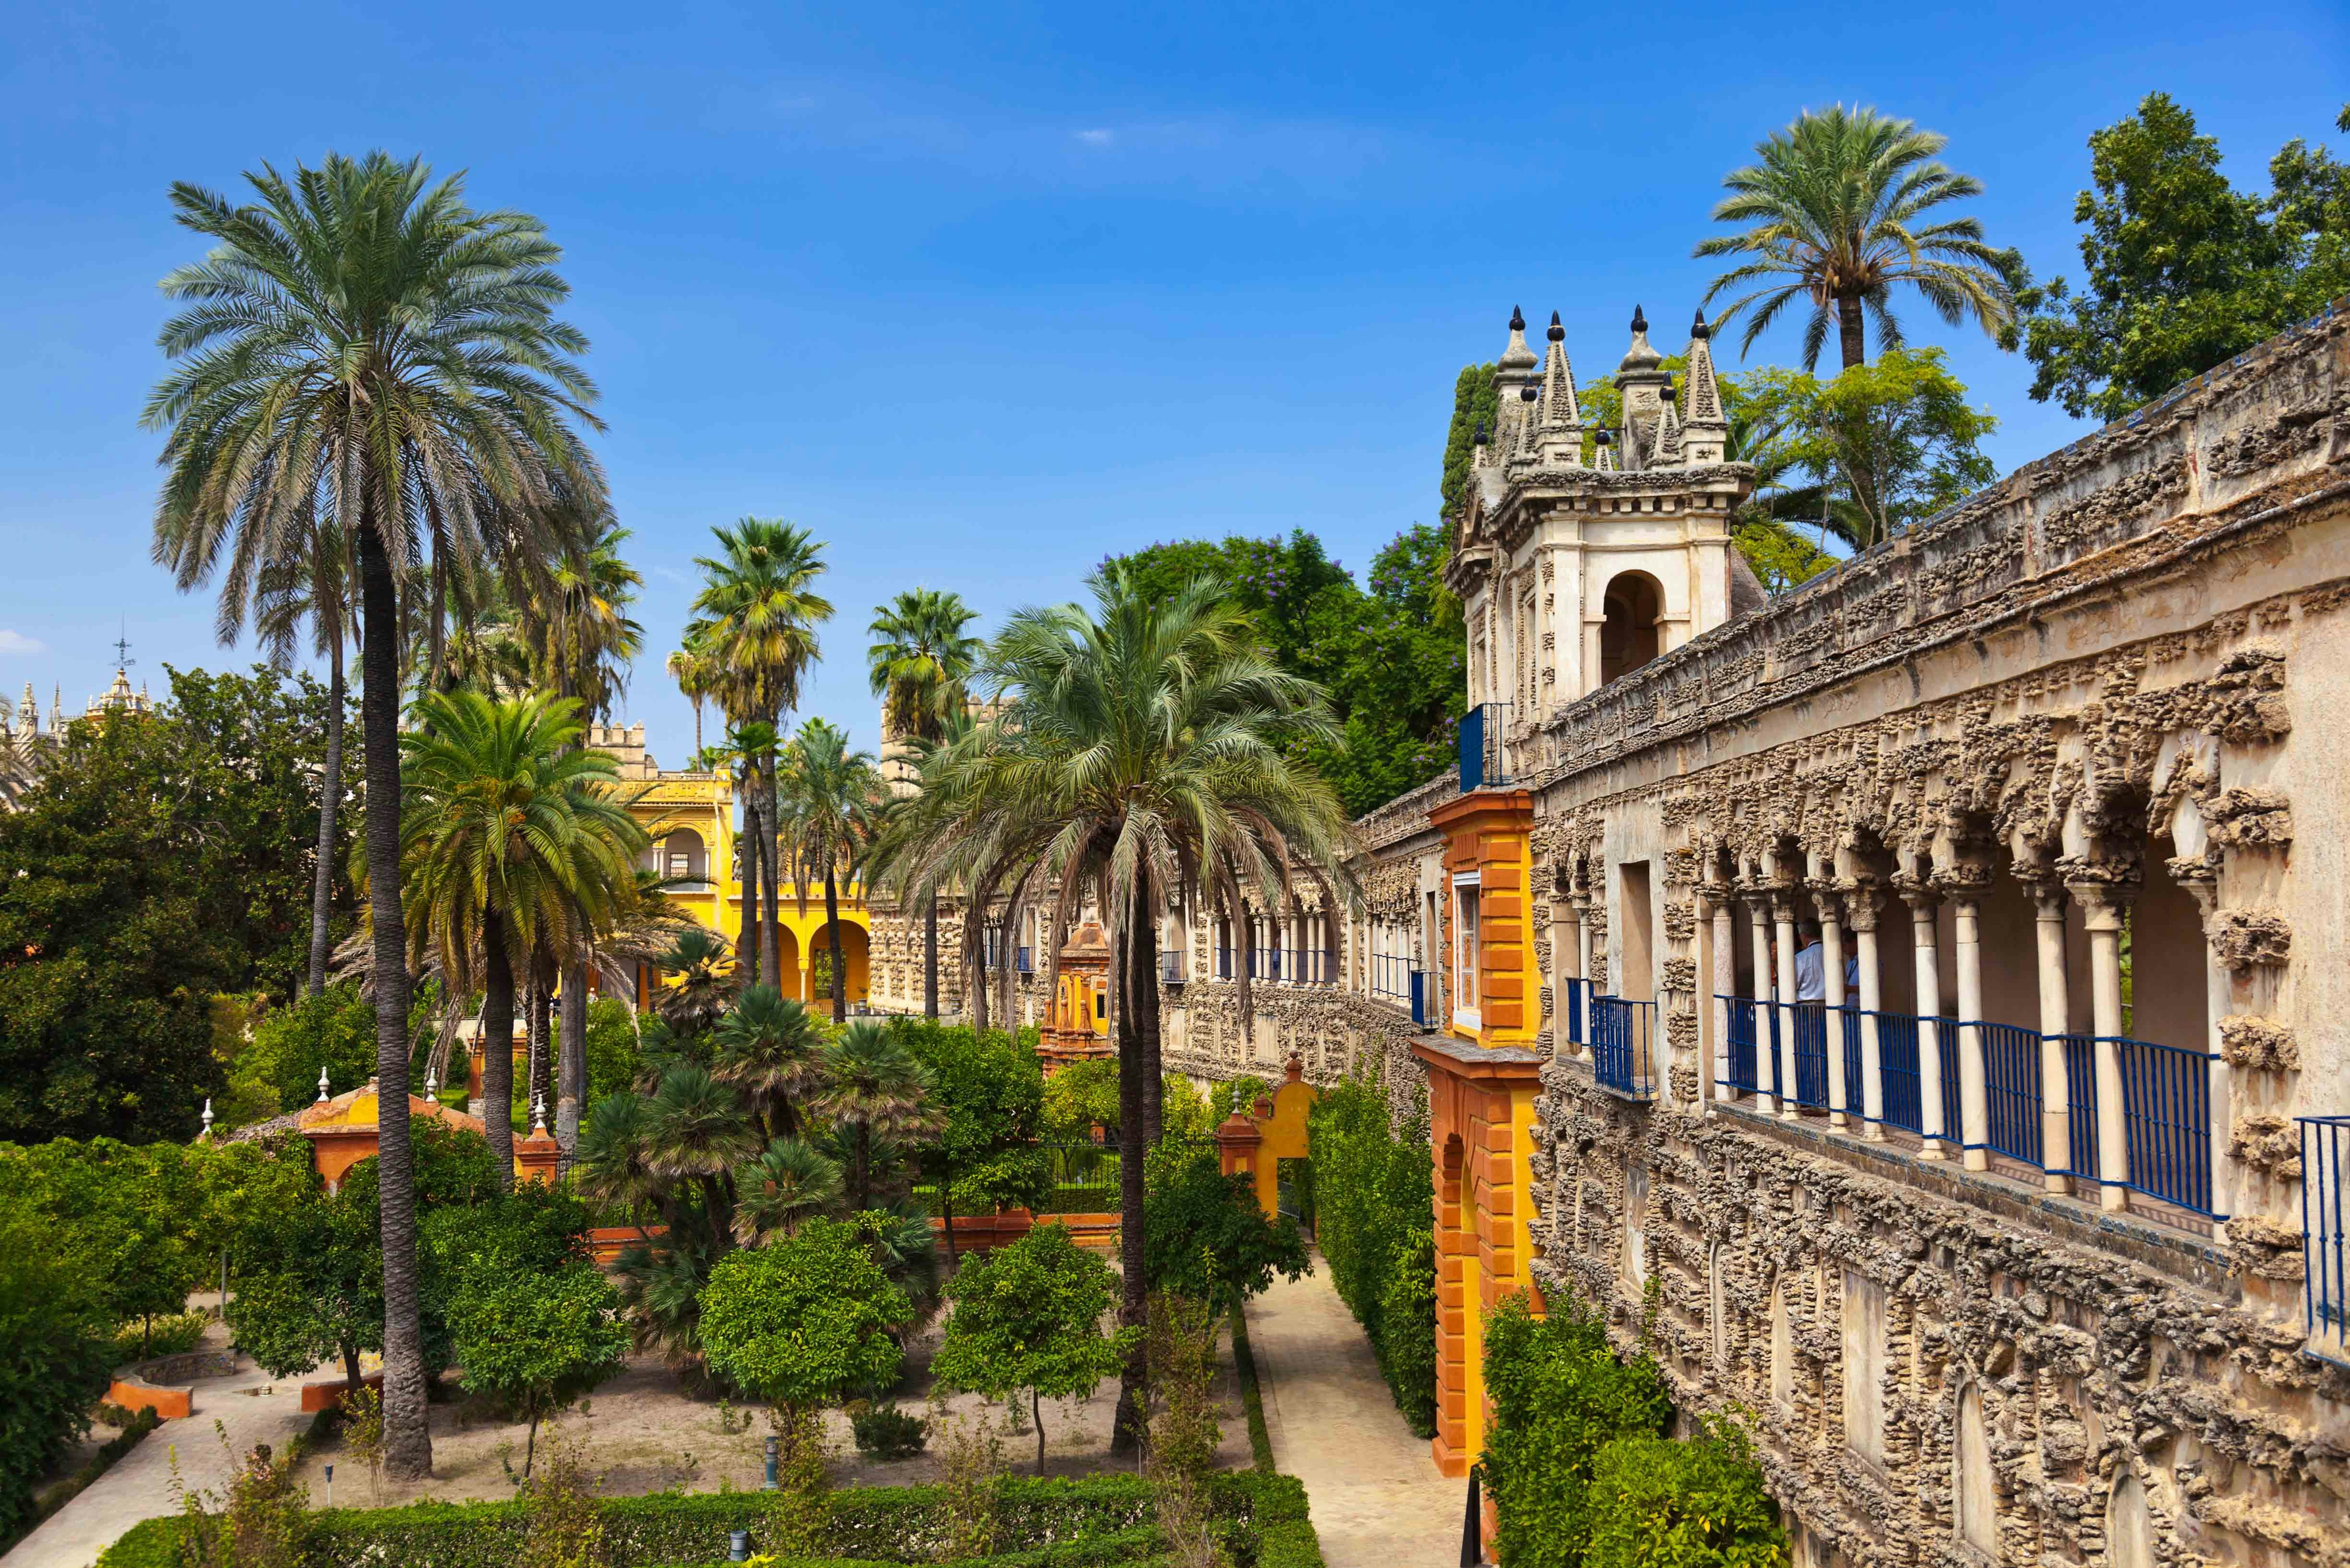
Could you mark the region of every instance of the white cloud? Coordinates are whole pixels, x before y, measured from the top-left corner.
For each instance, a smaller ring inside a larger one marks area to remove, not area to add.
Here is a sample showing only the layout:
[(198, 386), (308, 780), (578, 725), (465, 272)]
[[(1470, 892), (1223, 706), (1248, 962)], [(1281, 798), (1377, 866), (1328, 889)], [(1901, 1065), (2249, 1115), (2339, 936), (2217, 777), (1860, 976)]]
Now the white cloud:
[(38, 640), (10, 629), (0, 628), (0, 654), (38, 654), (46, 651), (46, 646)]
[(1080, 142), (1090, 147), (1107, 147), (1114, 140), (1114, 134), (1112, 130), (1103, 128), (1092, 128), (1076, 131), (1076, 139)]

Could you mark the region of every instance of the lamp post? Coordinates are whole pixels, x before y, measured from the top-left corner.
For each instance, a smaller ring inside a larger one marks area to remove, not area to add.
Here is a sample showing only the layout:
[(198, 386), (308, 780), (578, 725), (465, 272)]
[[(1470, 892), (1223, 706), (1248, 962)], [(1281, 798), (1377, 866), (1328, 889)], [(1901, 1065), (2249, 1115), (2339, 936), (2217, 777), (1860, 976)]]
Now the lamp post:
[(770, 1434), (764, 1440), (765, 1490), (775, 1490), (779, 1489), (779, 1462), (780, 1438), (778, 1435)]
[(333, 1506), (332, 1490), (334, 1472), (334, 1464), (328, 1463), (324, 1466), (324, 1474), (327, 1494), (326, 1506), (331, 1510)]

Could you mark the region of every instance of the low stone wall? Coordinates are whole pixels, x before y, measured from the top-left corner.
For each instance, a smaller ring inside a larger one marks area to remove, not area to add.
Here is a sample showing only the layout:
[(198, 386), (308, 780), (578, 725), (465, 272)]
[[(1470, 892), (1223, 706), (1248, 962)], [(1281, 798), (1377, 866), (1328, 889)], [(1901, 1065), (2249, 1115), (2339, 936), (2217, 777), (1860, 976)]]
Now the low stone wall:
[(198, 1379), (233, 1376), (244, 1368), (241, 1358), (233, 1351), (195, 1351), (135, 1363), (116, 1371), (106, 1399), (129, 1410), (153, 1409), (161, 1419), (184, 1418), (192, 1414), (192, 1383)]

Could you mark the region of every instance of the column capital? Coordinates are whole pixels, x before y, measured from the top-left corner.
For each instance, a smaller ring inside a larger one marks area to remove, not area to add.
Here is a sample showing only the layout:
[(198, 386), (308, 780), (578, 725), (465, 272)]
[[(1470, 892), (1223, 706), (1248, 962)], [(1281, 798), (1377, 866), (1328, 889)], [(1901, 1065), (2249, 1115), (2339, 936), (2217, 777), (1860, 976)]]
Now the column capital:
[(1950, 899), (1961, 904), (1978, 903), (1988, 891), (1993, 879), (1990, 866), (1974, 862), (1961, 861), (1935, 868), (1931, 877), (1934, 886)]
[(2017, 877), (2034, 904), (2038, 919), (2043, 921), (2061, 921), (2064, 918), (2068, 897), (2064, 877), (2052, 866), (2020, 867), (2015, 869)]
[(2119, 931), (2126, 911), (2139, 889), (2135, 876), (2126, 880), (2109, 880), (2095, 877), (2075, 876), (2067, 876), (2064, 885), (2084, 909), (2085, 928), (2092, 931)]
[(1915, 912), (1922, 913), (1937, 909), (1942, 898), (1941, 891), (1930, 878), (1912, 871), (1901, 871), (1893, 876), (1892, 884), (1897, 894)]
[(1804, 884), (1814, 901), (1815, 910), (1823, 924), (1835, 923), (1840, 914), (1838, 906), (1845, 891), (1844, 886), (1832, 877), (1808, 878)]
[(1881, 905), (1881, 896), (1875, 878), (1856, 878), (1845, 886), (1844, 893), (1846, 923), (1856, 931), (1873, 931), (1877, 927), (1877, 914)]

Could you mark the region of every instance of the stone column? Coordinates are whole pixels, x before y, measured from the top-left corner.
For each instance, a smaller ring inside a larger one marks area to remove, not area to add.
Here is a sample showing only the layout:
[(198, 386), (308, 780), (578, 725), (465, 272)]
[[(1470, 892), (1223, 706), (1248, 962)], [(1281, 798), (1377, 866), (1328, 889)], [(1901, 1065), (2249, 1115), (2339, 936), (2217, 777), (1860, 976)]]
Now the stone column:
[(1583, 1049), (1587, 1051), (1590, 1033), (1590, 996), (1596, 988), (1593, 975), (1595, 937), (1594, 923), (1590, 917), (1591, 896), (1587, 890), (1579, 889), (1572, 896), (1576, 916), (1577, 962), (1579, 977), (1584, 981), (1584, 1014), (1582, 1021), (1585, 1040)]
[(2116, 1041), (2123, 1033), (2119, 942), (2133, 889), (2117, 879), (2074, 878), (2066, 884), (2083, 905), (2089, 945), (2098, 1144), (2096, 1162), (2102, 1210), (2123, 1211), (2128, 1205), (2126, 1108)]
[(1923, 879), (1905, 877), (1897, 886), (1911, 914), (1916, 991), (1919, 1011), (1917, 1031), (1917, 1064), (1920, 1091), (1920, 1120), (1923, 1127), (1921, 1158), (1931, 1161), (1946, 1158), (1950, 1121), (1943, 1091), (1939, 1032), (1940, 1000), (1937, 921), (1940, 895)]
[(1811, 884), (1822, 929), (1824, 1000), (1823, 1030), (1831, 1127), (1841, 1128), (1848, 1126), (1847, 1107), (1849, 1092), (1842, 1035), (1843, 1017), (1839, 1011), (1846, 1002), (1840, 899), (1835, 882), (1823, 877)]
[(1951, 901), (1955, 928), (1954, 957), (1960, 1045), (1959, 1055), (1960, 1102), (1959, 1120), (1964, 1168), (1970, 1170), (1987, 1169), (1989, 1165), (1986, 1064), (1981, 1028), (1982, 1007), (1979, 911), (1984, 877), (1974, 867), (1960, 866), (1941, 874)]
[(1775, 1112), (1778, 1069), (1773, 1043), (1777, 1036), (1767, 894), (1753, 891), (1747, 896), (1752, 943), (1756, 1037), (1757, 1108), (1766, 1115)]
[(1856, 884), (1846, 895), (1846, 914), (1854, 931), (1858, 987), (1857, 1005), (1861, 1011), (1862, 1082), (1860, 1088), (1865, 1137), (1872, 1142), (1883, 1140), (1884, 1096), (1881, 1042), (1878, 1020), (1881, 998), (1877, 935), (1878, 896), (1874, 887), (1865, 881)]
[(2074, 1160), (2070, 1144), (2070, 1083), (2064, 1039), (2069, 1028), (2069, 999), (2065, 959), (2065, 892), (2062, 883), (2052, 876), (2039, 875), (2025, 878), (2035, 907), (2039, 1023), (2042, 1038), (2040, 1070), (2043, 1109), (2043, 1185), (2050, 1193), (2070, 1192)]
[(1797, 990), (1794, 967), (1796, 933), (1794, 899), (1792, 888), (1775, 889), (1771, 899), (1778, 944), (1776, 970), (1778, 998), (1774, 1010), (1779, 1027), (1777, 1063), (1781, 1116), (1792, 1119), (1796, 1116), (1795, 1022), (1794, 1004)]
[(1714, 1028), (1715, 1097), (1725, 1101), (1733, 1097), (1735, 1091), (1730, 1081), (1729, 1049), (1729, 1004), (1726, 999), (1735, 992), (1733, 895), (1726, 885), (1707, 888), (1711, 927), (1712, 986), (1714, 996), (1710, 1008)]
[[(2222, 1054), (2219, 1025), (2231, 1010), (2230, 974), (2212, 941), (2218, 909), (2217, 869), (2207, 857), (2171, 861), (2168, 868), (2198, 901), (2206, 937), (2208, 1095), (2211, 1157), (2210, 1207), (2218, 1214), (2230, 1214), (2238, 1211), (2238, 1168), (2227, 1154), (2232, 1120), (2230, 1068)], [(2227, 1239), (2227, 1222), (2215, 1220), (2214, 1238), (2224, 1245)]]

